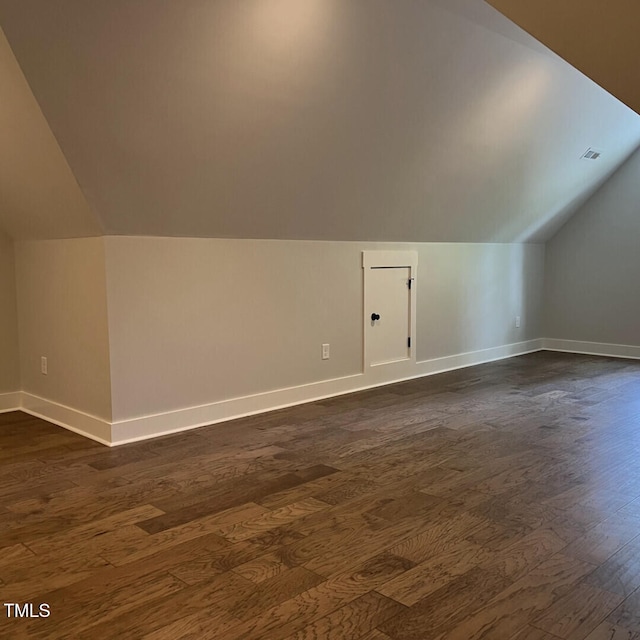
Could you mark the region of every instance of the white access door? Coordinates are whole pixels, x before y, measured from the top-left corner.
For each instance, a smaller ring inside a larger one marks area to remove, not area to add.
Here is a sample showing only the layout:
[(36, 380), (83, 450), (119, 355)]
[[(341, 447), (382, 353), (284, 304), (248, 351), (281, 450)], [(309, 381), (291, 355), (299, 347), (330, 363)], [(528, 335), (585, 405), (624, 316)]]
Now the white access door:
[(366, 297), (365, 322), (367, 359), (369, 366), (383, 365), (411, 359), (411, 267), (375, 267), (368, 270), (366, 281)]

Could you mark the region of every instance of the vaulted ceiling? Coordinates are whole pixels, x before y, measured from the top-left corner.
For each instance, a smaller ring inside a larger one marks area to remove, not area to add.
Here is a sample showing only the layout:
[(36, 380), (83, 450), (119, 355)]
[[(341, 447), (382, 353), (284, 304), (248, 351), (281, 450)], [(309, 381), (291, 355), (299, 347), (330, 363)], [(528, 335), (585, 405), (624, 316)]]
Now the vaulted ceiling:
[(10, 236), (18, 238), (27, 237), (89, 236), (100, 234), (101, 228), (97, 219), (88, 206), (83, 194), (22, 73), (1, 30), (0, 31), (0, 232), (4, 229)]
[[(181, 236), (354, 240), (495, 242), (545, 240), (640, 145), (640, 117), (481, 0), (245, 0), (94, 0), (0, 0), (0, 21), (11, 47), (0, 46), (0, 69), (14, 78), (2, 100), (8, 116), (0, 122), (0, 135), (11, 143), (0, 148), (0, 225), (16, 238), (86, 235), (94, 233)], [(17, 182), (11, 173), (12, 155), (25, 153)], [(604, 151), (597, 162), (580, 159), (588, 146)], [(30, 96), (13, 54), (32, 91)], [(39, 190), (54, 197), (30, 197)], [(31, 120), (23, 119), (27, 102)]]
[(640, 56), (640, 40), (637, 35), (640, 22), (640, 3), (636, 0), (538, 0), (488, 0), (488, 2), (528, 32), (637, 112), (640, 113), (640, 75), (637, 67)]

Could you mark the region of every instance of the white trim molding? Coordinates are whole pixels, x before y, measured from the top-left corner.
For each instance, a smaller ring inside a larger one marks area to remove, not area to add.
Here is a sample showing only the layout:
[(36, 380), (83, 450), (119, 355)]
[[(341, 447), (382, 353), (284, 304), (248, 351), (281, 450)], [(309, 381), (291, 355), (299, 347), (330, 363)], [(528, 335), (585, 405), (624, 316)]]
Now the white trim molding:
[(407, 250), (364, 250), (362, 253), (362, 265), (363, 269), (379, 267), (409, 267), (415, 270), (418, 264), (418, 255), (417, 251)]
[(17, 392), (4, 393), (0, 394), (0, 413), (4, 413), (19, 410), (21, 405), (21, 394), (18, 390)]
[(384, 378), (377, 372), (361, 373), (318, 382), (230, 399), (199, 406), (182, 408), (162, 413), (141, 416), (112, 422), (28, 393), (20, 392), (0, 395), (0, 408), (5, 407), (5, 411), (20, 410), (58, 425), (108, 446), (116, 446), (180, 432), (244, 417), (400, 382), (544, 350), (623, 358), (640, 359), (640, 346), (631, 346), (540, 338), (486, 349), (416, 362), (409, 374), (394, 378), (392, 371)]
[(543, 350), (543, 339), (534, 339), (527, 341), (500, 346), (492, 348), (422, 361), (417, 363), (419, 372), (418, 377), (433, 375), (449, 371), (492, 362), (511, 358)]
[(352, 376), (343, 377), (226, 400), (204, 405), (191, 407), (114, 422), (112, 428), (113, 445), (124, 444), (188, 430), (240, 418), (350, 393), (361, 388), (362, 374), (356, 374)]
[[(363, 369), (365, 377), (375, 382), (393, 379), (404, 379), (413, 375), (416, 368), (417, 336), (417, 281), (418, 253), (414, 251), (366, 250), (362, 252), (362, 267), (364, 272), (363, 301)], [(371, 341), (374, 322), (369, 318), (373, 309), (370, 304), (371, 282), (372, 273), (379, 269), (393, 269), (404, 268), (409, 270), (408, 289), (409, 317), (407, 357), (393, 362), (373, 363), (371, 357)]]
[(633, 359), (640, 359), (640, 346), (625, 345), (571, 340), (543, 338), (543, 350), (571, 353), (610, 357)]
[(380, 379), (373, 375), (359, 374), (222, 401), (205, 405), (180, 409), (163, 413), (116, 421), (112, 425), (112, 446), (120, 445), (197, 428), (243, 417), (351, 393), (452, 370), (503, 359), (538, 351), (542, 348), (542, 339), (529, 341), (424, 361), (417, 362), (410, 375), (399, 378)]
[(103, 419), (90, 415), (78, 410), (22, 391), (21, 396), (20, 410), (33, 416), (40, 418), (108, 446), (112, 446), (111, 423)]

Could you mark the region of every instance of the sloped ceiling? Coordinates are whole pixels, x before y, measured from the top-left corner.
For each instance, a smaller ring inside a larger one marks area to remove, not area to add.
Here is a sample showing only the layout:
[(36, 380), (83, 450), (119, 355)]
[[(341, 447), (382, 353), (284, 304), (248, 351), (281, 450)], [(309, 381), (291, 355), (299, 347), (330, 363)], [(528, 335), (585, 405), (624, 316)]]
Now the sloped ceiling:
[[(0, 0), (0, 21), (34, 93), (92, 209), (99, 214), (104, 232), (112, 234), (349, 240), (505, 242), (547, 239), (565, 219), (640, 143), (640, 117), (480, 0), (245, 0), (108, 0)], [(579, 159), (589, 145), (603, 150), (603, 157), (594, 163)]]
[(100, 235), (101, 229), (96, 218), (90, 210), (67, 163), (20, 70), (2, 30), (0, 30), (0, 228), (14, 238), (38, 237), (47, 238)]
[(636, 0), (538, 0), (488, 0), (488, 2), (528, 32), (640, 114), (640, 78), (638, 72), (638, 62), (640, 58), (640, 40), (637, 35), (640, 22), (640, 3)]

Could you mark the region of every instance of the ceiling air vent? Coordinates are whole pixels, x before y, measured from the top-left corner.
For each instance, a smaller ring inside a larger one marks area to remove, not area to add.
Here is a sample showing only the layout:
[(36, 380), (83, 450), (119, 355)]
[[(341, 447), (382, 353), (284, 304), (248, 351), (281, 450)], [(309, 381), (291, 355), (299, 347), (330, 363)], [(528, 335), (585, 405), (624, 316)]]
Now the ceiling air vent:
[(584, 154), (581, 159), (592, 160), (597, 160), (602, 155), (602, 151), (591, 148), (589, 148)]

